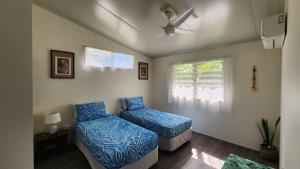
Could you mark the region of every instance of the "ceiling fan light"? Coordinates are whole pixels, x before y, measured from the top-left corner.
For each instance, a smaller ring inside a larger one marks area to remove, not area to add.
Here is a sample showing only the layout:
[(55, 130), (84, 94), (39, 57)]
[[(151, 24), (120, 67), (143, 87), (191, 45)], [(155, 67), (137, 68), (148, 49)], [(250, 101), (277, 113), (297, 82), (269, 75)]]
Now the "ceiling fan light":
[(165, 34), (169, 36), (171, 36), (175, 35), (175, 27), (169, 26), (170, 27), (166, 27), (165, 30)]

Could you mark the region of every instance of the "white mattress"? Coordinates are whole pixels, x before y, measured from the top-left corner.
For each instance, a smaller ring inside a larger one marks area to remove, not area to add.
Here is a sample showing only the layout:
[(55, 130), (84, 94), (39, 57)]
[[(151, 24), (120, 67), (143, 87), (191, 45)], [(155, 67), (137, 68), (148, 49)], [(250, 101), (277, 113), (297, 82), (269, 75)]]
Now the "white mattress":
[[(134, 163), (127, 165), (121, 168), (122, 169), (148, 169), (158, 161), (158, 148), (155, 149), (142, 158)], [(95, 160), (89, 152), (88, 150), (81, 142), (77, 137), (74, 142), (75, 144), (84, 155), (88, 161), (92, 169), (105, 169), (99, 162)]]
[(166, 151), (171, 151), (171, 152), (175, 150), (185, 143), (191, 140), (192, 136), (192, 130), (191, 128), (189, 129), (177, 136), (171, 138), (167, 138), (165, 137), (159, 136), (159, 149)]

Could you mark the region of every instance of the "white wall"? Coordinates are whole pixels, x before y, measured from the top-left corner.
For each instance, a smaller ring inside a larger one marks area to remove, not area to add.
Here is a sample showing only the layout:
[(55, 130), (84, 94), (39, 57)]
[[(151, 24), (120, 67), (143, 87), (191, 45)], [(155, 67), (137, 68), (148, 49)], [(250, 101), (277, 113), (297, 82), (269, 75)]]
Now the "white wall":
[(25, 0), (21, 1), (17, 0), (1, 0), (0, 11), (0, 18), (1, 22), (0, 31), (0, 48), (1, 52), (0, 71), (0, 97), (1, 108), (0, 113), (0, 169), (33, 169), (33, 138), (32, 105), (32, 41), (31, 8), (31, 0)]
[(300, 5), (300, 0), (288, 0), (288, 10), (288, 17), (287, 34), (282, 52), (282, 94), (281, 105), (282, 121), (281, 130), (282, 134), (281, 141), (281, 161), (280, 168), (289, 169), (298, 169), (300, 165), (300, 159), (299, 161), (300, 153), (300, 112), (300, 102), (299, 98), (300, 94), (300, 18), (299, 20), (300, 13), (299, 9)]
[[(154, 108), (189, 116), (193, 118), (193, 130), (197, 132), (201, 133), (227, 141), (257, 150), (261, 142), (261, 138), (255, 123), (264, 117), (273, 120), (278, 116), (280, 109), (280, 87), (281, 55), (281, 50), (264, 50), (260, 41), (253, 42), (243, 43), (236, 45), (213, 49), (194, 53), (170, 56), (154, 59), (152, 63), (153, 73), (152, 87), (153, 93), (153, 97), (152, 104)], [(232, 112), (228, 114), (220, 113), (213, 113), (203, 112), (193, 109), (177, 109), (167, 102), (168, 98), (168, 65), (173, 62), (204, 57), (215, 57), (226, 56), (232, 57), (234, 85), (233, 92), (233, 105)], [(257, 82), (258, 92), (251, 92), (252, 65), (257, 65)]]
[[(127, 96), (140, 95), (144, 96), (145, 100), (147, 106), (151, 106), (151, 60), (145, 56), (118, 44), (104, 37), (90, 31), (46, 10), (35, 5), (33, 5), (33, 70), (33, 91), (34, 125), (35, 133), (44, 130), (43, 118), (45, 113), (59, 110), (62, 114), (62, 126), (68, 125), (72, 122), (73, 112), (73, 108), (72, 104), (93, 101), (100, 99), (105, 101), (108, 112), (117, 113), (120, 109), (120, 102), (118, 99), (123, 96)], [(102, 71), (98, 69), (89, 69), (84, 66), (84, 46), (89, 46), (107, 50), (132, 54), (135, 56), (135, 67), (133, 71), (119, 70), (112, 71), (108, 70)], [(50, 50), (52, 49), (75, 52), (75, 79), (50, 79)], [(150, 80), (138, 80), (138, 73), (137, 62), (141, 61), (149, 63), (150, 73)]]

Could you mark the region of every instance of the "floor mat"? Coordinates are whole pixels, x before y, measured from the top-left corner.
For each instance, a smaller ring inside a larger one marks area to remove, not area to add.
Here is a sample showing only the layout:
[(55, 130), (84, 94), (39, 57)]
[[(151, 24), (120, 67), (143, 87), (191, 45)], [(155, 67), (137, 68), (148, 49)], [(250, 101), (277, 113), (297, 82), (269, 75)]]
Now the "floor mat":
[(273, 168), (260, 164), (250, 160), (244, 158), (233, 154), (230, 154), (225, 161), (225, 163), (222, 169), (273, 169)]

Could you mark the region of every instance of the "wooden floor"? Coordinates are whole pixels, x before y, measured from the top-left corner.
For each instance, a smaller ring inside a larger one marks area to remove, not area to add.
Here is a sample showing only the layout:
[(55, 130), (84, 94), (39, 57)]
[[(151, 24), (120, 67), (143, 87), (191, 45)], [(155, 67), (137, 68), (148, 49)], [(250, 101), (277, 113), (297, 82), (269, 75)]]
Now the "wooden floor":
[[(171, 153), (167, 152), (159, 151), (159, 161), (150, 169), (221, 169), (223, 163), (227, 156), (231, 153), (235, 154), (254, 161), (270, 166), (274, 168), (278, 168), (278, 163), (270, 162), (264, 160), (259, 157), (259, 153), (255, 151), (245, 148), (229, 143), (213, 138), (196, 133), (193, 133), (193, 137), (191, 141), (175, 151)], [(52, 152), (41, 160), (35, 163), (35, 169), (90, 169), (89, 165), (87, 161), (81, 152), (73, 145), (72, 145), (66, 149), (65, 153)]]

